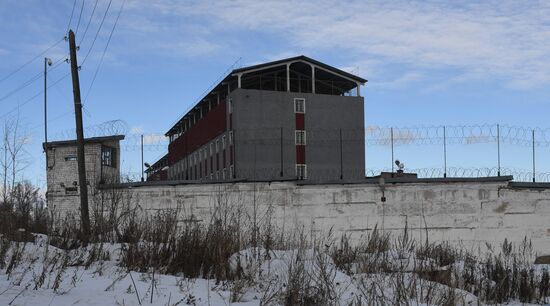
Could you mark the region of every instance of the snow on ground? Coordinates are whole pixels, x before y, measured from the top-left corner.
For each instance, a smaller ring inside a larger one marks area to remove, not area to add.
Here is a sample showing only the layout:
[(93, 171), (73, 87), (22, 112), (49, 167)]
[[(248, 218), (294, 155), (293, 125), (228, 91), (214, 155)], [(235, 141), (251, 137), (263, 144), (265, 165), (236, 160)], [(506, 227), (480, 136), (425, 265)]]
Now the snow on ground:
[[(251, 277), (235, 282), (220, 282), (204, 279), (190, 279), (182, 276), (164, 275), (149, 271), (145, 273), (129, 271), (120, 267), (118, 263), (121, 245), (115, 244), (103, 245), (103, 260), (96, 261), (85, 268), (89, 251), (95, 246), (89, 246), (86, 253), (81, 250), (66, 251), (47, 245), (45, 237), (39, 236), (36, 243), (20, 244), (21, 262), (11, 273), (7, 273), (10, 259), (16, 251), (10, 250), (5, 258), (6, 266), (0, 270), (0, 305), (182, 305), (280, 305), (285, 301), (281, 298), (294, 280), (305, 282), (302, 287), (316, 295), (326, 294), (334, 300), (334, 305), (349, 305), (360, 300), (365, 303), (373, 294), (381, 297), (377, 302), (381, 304), (388, 303), (396, 293), (395, 288), (395, 274), (357, 274), (349, 275), (337, 269), (329, 256), (311, 250), (293, 251), (267, 251), (261, 248), (244, 250), (232, 256), (229, 260), (231, 270)], [(431, 288), (435, 298), (439, 294), (448, 292), (449, 288), (441, 284), (424, 280), (416, 285), (419, 292), (425, 288)], [(455, 291), (459, 304), (468, 305), (478, 305), (477, 298), (472, 294), (456, 289), (450, 289)], [(400, 274), (404, 284), (411, 282), (412, 273), (406, 272)], [(414, 305), (418, 305), (415, 301), (410, 302)]]

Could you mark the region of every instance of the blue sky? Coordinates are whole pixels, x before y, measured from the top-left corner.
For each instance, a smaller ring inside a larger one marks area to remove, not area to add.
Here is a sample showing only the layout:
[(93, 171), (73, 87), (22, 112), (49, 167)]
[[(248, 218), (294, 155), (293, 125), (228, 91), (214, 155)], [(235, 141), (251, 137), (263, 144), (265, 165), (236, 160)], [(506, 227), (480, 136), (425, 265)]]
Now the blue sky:
[[(112, 0), (103, 25), (80, 74), (85, 109), (84, 124), (88, 126), (115, 119), (125, 120), (130, 133), (163, 134), (180, 115), (227, 69), (238, 59), (242, 66), (303, 54), (370, 80), (361, 92), (365, 98), (365, 126), (393, 126), (487, 124), (497, 123), (521, 126), (547, 128), (550, 103), (550, 3), (545, 1), (471, 1), (418, 1), (299, 1), (181, 1), (171, 0), (145, 1), (127, 0), (91, 90), (89, 88), (123, 0)], [(77, 40), (80, 44), (79, 59), (83, 59), (91, 46), (110, 0), (99, 0), (94, 15), (89, 19), (96, 0), (77, 0), (70, 26), (73, 1), (4, 0), (0, 4), (0, 79), (63, 37), (68, 27), (75, 29), (78, 25)], [(22, 125), (30, 135), (27, 148), (29, 165), (21, 175), (42, 186), (44, 182), (44, 164), (40, 144), (43, 139), (42, 120), (42, 100), (40, 96), (19, 107)], [(74, 127), (72, 93), (69, 77), (49, 89), (49, 134), (55, 136)], [(496, 166), (495, 145), (449, 146), (448, 166), (477, 167)], [(442, 167), (440, 146), (398, 146), (395, 154), (411, 168)], [(3, 116), (43, 88), (39, 80), (1, 101), (0, 120), (12, 117), (16, 112)], [(503, 166), (530, 170), (530, 148), (503, 145)], [(42, 60), (38, 59), (0, 84), (1, 97), (42, 71)], [(367, 147), (367, 167), (377, 169), (391, 166), (387, 147)], [(140, 163), (134, 150), (123, 154), (124, 171), (139, 172)], [(54, 60), (68, 55), (68, 44), (63, 41), (46, 54)], [(538, 169), (549, 172), (550, 160), (546, 156), (547, 146), (537, 150)], [(49, 82), (53, 83), (69, 71), (69, 65), (61, 64), (49, 74)], [(146, 161), (153, 161), (164, 152), (160, 150), (146, 151)], [(84, 38), (84, 31), (90, 19), (91, 23)], [(82, 2), (84, 6), (79, 19)]]

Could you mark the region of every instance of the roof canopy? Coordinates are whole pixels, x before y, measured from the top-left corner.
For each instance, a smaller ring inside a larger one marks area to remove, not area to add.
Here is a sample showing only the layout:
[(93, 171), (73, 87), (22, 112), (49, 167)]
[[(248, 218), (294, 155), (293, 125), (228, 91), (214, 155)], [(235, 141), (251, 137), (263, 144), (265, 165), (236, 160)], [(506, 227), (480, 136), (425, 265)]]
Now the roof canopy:
[[(365, 84), (367, 80), (360, 77), (313, 59), (303, 55), (298, 56), (241, 68), (235, 69), (230, 72), (176, 122), (165, 135), (168, 136), (179, 132), (181, 124), (197, 110), (208, 108), (209, 99), (214, 99), (213, 95), (226, 94), (237, 88), (268, 90), (300, 92), (313, 92), (313, 87), (315, 87), (315, 93), (322, 94), (342, 95), (351, 90), (361, 85)], [(315, 69), (315, 83), (311, 82), (312, 69)], [(287, 83), (287, 75), (291, 79)], [(289, 66), (289, 75), (286, 70)]]

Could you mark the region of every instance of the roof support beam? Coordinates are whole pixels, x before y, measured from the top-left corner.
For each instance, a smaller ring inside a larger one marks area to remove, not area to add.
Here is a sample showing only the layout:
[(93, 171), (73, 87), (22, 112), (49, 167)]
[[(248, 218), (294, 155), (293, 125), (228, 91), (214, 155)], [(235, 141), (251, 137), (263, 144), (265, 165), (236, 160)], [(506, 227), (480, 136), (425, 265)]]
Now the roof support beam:
[(315, 94), (315, 66), (312, 64), (310, 64), (310, 65), (312, 72), (312, 93)]
[(286, 66), (286, 86), (287, 92), (290, 92), (290, 63), (287, 63)]

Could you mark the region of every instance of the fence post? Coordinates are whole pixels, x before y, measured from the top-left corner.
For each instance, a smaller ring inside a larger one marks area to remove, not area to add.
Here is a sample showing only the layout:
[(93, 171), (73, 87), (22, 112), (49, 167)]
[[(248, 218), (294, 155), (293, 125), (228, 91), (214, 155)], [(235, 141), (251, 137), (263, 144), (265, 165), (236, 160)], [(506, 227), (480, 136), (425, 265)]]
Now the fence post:
[(392, 175), (393, 177), (394, 169), (394, 142), (393, 131), (393, 127), (391, 127), (390, 130), (391, 148), (391, 163)]
[(444, 172), (443, 177), (446, 178), (447, 176), (447, 171), (446, 173), (447, 168), (447, 164), (446, 149), (446, 128), (447, 127), (443, 126), (443, 140), (444, 158)]
[(501, 174), (501, 170), (500, 153), (500, 131), (499, 124), (497, 124), (497, 176), (499, 176), (499, 178)]
[(537, 180), (535, 179), (536, 173), (535, 155), (535, 130), (532, 130), (532, 158), (533, 170), (533, 174), (532, 181), (534, 182)]

